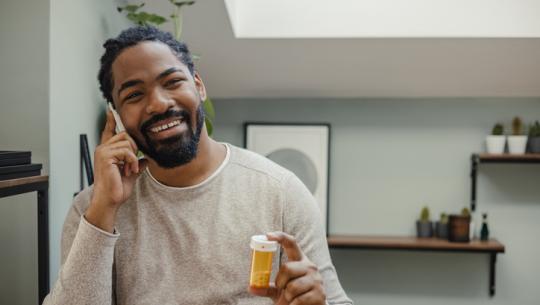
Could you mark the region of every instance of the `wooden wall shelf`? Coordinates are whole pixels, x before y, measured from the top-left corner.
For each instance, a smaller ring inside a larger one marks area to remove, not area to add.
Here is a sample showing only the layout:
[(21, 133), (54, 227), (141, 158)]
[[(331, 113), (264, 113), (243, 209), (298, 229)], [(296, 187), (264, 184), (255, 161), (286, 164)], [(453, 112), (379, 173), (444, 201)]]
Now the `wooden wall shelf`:
[(540, 163), (540, 154), (522, 154), (518, 155), (506, 154), (492, 154), (483, 153), (479, 154), (474, 154), (473, 157), (477, 159), (476, 161), (480, 163)]
[(423, 251), (446, 252), (479, 253), (484, 253), (489, 254), (490, 258), (489, 279), (489, 295), (494, 297), (495, 291), (495, 274), (496, 254), (505, 252), (505, 246), (495, 239), (491, 239), (487, 241), (474, 240), (466, 243), (450, 242), (446, 240), (434, 238), (401, 237), (391, 236), (363, 236), (341, 235), (332, 235), (328, 237), (329, 248), (346, 248), (376, 250), (402, 250)]

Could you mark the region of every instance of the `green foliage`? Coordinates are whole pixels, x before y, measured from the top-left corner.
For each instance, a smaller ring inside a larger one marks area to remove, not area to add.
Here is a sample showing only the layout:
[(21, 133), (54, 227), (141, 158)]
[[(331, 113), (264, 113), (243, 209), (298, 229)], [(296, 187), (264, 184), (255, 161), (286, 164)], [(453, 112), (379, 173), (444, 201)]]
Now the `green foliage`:
[(138, 25), (144, 26), (153, 25), (158, 26), (168, 21), (165, 17), (155, 14), (142, 11), (138, 11), (146, 4), (144, 3), (138, 5), (127, 5), (123, 7), (117, 7), (118, 12), (126, 11), (126, 17), (131, 21)]
[(498, 124), (495, 124), (492, 130), (492, 135), (503, 135), (504, 133), (504, 126), (500, 123), (496, 123)]
[(422, 222), (426, 222), (430, 221), (430, 212), (428, 207), (426, 206), (424, 206), (421, 211), (420, 217), (420, 221)]
[(523, 133), (523, 123), (521, 119), (517, 116), (513, 118), (512, 125), (512, 134), (517, 136), (518, 135), (522, 135)]
[(529, 137), (540, 137), (540, 123), (539, 121), (535, 121), (535, 123), (531, 124), (529, 128)]
[(447, 214), (445, 213), (441, 213), (440, 216), (440, 223), (445, 224), (447, 224), (449, 220), (449, 218)]
[(461, 211), (461, 215), (464, 216), (465, 216), (469, 217), (470, 215), (470, 210), (466, 207), (464, 207)]
[(195, 3), (195, 0), (169, 0), (170, 3), (178, 7), (181, 7), (185, 5), (191, 5)]
[(213, 103), (209, 97), (208, 97), (204, 100), (203, 104), (203, 108), (205, 113), (205, 122), (208, 134), (210, 137), (213, 133), (213, 122), (215, 118), (215, 112), (214, 108)]

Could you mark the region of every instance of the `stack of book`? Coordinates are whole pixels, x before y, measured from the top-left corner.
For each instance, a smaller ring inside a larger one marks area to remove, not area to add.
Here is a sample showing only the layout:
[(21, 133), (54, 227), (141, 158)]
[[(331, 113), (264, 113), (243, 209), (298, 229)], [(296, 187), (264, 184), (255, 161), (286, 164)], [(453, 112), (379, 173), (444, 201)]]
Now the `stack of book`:
[(41, 175), (42, 164), (31, 164), (31, 151), (0, 151), (0, 180), (14, 179), (32, 176), (37, 176)]

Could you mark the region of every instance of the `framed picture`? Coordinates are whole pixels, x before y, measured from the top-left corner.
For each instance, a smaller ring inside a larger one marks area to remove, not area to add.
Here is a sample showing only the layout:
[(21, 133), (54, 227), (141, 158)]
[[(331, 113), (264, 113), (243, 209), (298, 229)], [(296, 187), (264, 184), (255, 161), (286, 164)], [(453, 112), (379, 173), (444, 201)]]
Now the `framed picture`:
[(293, 172), (306, 186), (315, 198), (319, 206), (324, 223), (326, 233), (328, 230), (329, 173), (330, 131), (330, 124), (324, 123), (319, 124), (277, 123), (266, 123), (246, 122), (244, 126), (245, 132), (244, 145), (247, 149), (262, 155)]

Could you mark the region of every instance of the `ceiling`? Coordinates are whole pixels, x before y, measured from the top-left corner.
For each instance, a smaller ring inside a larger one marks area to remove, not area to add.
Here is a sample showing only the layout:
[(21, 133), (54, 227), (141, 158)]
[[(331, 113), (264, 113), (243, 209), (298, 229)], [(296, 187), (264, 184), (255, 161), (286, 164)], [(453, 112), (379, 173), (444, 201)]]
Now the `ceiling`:
[[(202, 57), (196, 64), (210, 95), (215, 98), (229, 98), (324, 97), (337, 98), (362, 97), (540, 97), (540, 39), (536, 38), (252, 38), (235, 38), (224, 0), (198, 0), (194, 5), (185, 8), (183, 37), (193, 52)], [(147, 4), (147, 9), (169, 16), (171, 7), (168, 1), (156, 1)]]

